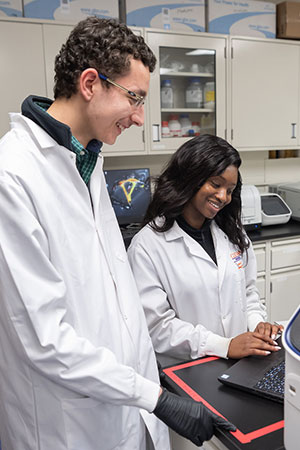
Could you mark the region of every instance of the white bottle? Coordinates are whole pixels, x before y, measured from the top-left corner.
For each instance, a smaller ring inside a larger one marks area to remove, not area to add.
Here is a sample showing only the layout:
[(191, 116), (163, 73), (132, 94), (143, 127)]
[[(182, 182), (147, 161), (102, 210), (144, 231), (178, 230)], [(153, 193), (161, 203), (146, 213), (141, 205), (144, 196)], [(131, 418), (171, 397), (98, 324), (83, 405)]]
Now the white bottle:
[(173, 91), (172, 87), (171, 80), (162, 80), (161, 91), (161, 107), (164, 108), (173, 108), (174, 104)]
[(177, 137), (181, 136), (181, 127), (180, 123), (178, 119), (178, 115), (171, 115), (169, 118), (169, 125), (170, 133), (171, 137)]
[(166, 138), (171, 137), (168, 121), (162, 121), (162, 128), (161, 132), (162, 138)]
[(196, 136), (200, 135), (200, 126), (199, 122), (195, 121), (193, 121), (192, 124), (192, 129), (194, 133), (194, 136)]
[(189, 108), (202, 108), (203, 104), (203, 91), (202, 86), (200, 80), (200, 78), (196, 77), (195, 78), (191, 78), (190, 82), (186, 90), (186, 107)]
[(215, 86), (214, 82), (208, 82), (205, 84), (204, 91), (204, 108), (211, 109), (215, 109)]
[(180, 116), (181, 132), (181, 136), (189, 136), (189, 130), (191, 130), (192, 126), (190, 119), (188, 114), (181, 114)]

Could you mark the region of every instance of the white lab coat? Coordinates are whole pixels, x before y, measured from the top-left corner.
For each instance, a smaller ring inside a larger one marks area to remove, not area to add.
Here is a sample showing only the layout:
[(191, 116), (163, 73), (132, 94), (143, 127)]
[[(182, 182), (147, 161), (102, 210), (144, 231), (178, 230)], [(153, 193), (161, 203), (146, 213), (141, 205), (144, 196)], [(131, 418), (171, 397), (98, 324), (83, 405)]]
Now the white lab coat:
[(135, 236), (128, 250), (129, 259), (142, 301), (150, 333), (155, 350), (159, 354), (184, 359), (197, 358), (206, 354), (226, 357), (231, 338), (249, 330), (253, 330), (259, 322), (266, 320), (265, 307), (261, 304), (255, 284), (256, 280), (256, 259), (251, 245), (248, 251), (248, 262), (246, 254), (241, 257), (237, 249), (213, 220), (211, 227), (217, 261), (217, 266), (201, 245), (181, 229), (176, 222), (169, 231), (162, 233), (155, 232), (148, 224)]
[(12, 129), (0, 142), (0, 287), (0, 434), (3, 450), (138, 450), (145, 423), (150, 433), (156, 449), (164, 450), (169, 448), (167, 427), (150, 413), (155, 407), (159, 391), (159, 382), (155, 358), (145, 319), (119, 230), (108, 195), (102, 169), (101, 155), (90, 181), (90, 195), (76, 168), (75, 154), (58, 144), (34, 122), (16, 113), (12, 117)]

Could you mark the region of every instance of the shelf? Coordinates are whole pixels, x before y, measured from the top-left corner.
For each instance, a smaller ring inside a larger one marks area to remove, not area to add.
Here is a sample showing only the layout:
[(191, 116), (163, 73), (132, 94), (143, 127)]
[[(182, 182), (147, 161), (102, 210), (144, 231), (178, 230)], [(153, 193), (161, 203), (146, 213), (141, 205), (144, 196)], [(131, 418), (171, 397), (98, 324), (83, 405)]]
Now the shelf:
[(163, 112), (172, 113), (180, 112), (193, 113), (214, 113), (215, 111), (214, 109), (200, 108), (162, 108), (161, 110), (162, 114)]
[(215, 74), (213, 73), (199, 72), (175, 72), (171, 70), (173, 69), (168, 69), (160, 68), (160, 75), (162, 76), (187, 77), (203, 77), (210, 78), (215, 77)]

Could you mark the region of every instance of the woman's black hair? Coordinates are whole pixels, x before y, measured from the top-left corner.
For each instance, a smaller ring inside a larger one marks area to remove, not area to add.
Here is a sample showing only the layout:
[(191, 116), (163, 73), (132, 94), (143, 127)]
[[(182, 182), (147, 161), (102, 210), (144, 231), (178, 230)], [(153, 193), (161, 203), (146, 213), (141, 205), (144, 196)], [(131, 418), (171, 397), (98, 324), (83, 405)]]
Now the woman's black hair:
[[(210, 177), (222, 174), (228, 167), (232, 165), (239, 169), (241, 162), (240, 154), (229, 143), (220, 137), (209, 135), (200, 135), (184, 143), (173, 155), (164, 171), (154, 180), (155, 188), (154, 194), (146, 213), (143, 224), (149, 224), (155, 231), (164, 232), (172, 227), (176, 218), (183, 213), (184, 208), (187, 204)], [(241, 176), (238, 170), (238, 181), (233, 193), (231, 202), (222, 209), (215, 217), (215, 221), (228, 237), (230, 241), (238, 247), (242, 253), (249, 247), (249, 242), (244, 233), (241, 218)], [(163, 217), (164, 221), (154, 221), (159, 217)]]

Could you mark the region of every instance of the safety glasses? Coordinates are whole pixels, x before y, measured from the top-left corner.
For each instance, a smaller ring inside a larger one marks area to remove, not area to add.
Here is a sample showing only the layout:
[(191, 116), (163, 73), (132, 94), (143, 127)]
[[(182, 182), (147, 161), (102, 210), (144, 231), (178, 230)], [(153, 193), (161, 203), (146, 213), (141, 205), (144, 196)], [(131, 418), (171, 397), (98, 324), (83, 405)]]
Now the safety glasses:
[(134, 100), (134, 106), (138, 108), (145, 104), (145, 98), (130, 90), (124, 87), (100, 73), (98, 73), (99, 78), (126, 92), (130, 97), (130, 98)]

